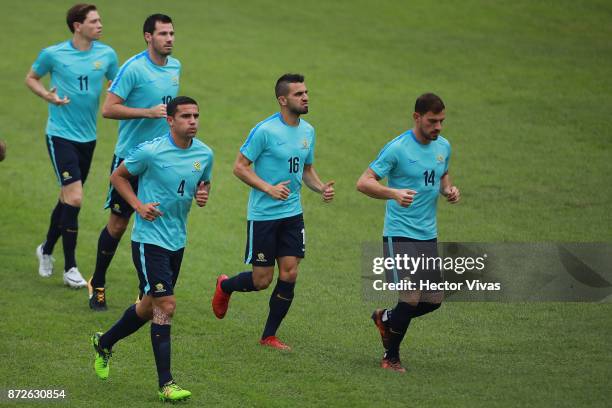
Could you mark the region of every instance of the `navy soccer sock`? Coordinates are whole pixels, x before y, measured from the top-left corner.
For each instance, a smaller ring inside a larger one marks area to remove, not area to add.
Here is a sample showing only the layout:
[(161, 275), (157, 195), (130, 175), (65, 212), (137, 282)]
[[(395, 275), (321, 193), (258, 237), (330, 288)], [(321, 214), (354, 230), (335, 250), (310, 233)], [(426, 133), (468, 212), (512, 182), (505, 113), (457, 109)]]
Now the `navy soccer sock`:
[(78, 232), (78, 215), (81, 207), (75, 207), (64, 203), (64, 206), (61, 217), (61, 222), (62, 238), (65, 262), (64, 267), (65, 271), (67, 271), (71, 268), (76, 266), (75, 254)]
[(170, 371), (171, 359), (171, 325), (160, 325), (153, 323), (151, 325), (151, 339), (156, 365), (158, 375), (159, 387), (161, 387), (173, 379)]
[(52, 254), (55, 245), (62, 233), (60, 225), (64, 205), (59, 199), (50, 216), (50, 223), (46, 238), (45, 244), (43, 246), (43, 254), (49, 255)]
[(434, 311), (438, 309), (441, 305), (440, 303), (419, 302), (417, 305), (416, 310), (413, 314), (413, 317), (418, 317)]
[(99, 237), (95, 270), (90, 284), (95, 288), (101, 288), (105, 287), (105, 278), (107, 270), (112, 260), (116, 250), (119, 244), (120, 240), (112, 237), (105, 226), (101, 232)]
[(252, 271), (245, 271), (234, 276), (226, 280), (221, 283), (221, 288), (225, 293), (230, 294), (235, 291), (244, 292), (256, 291), (257, 290), (254, 285), (253, 280)]
[(294, 295), (295, 282), (290, 282), (282, 281), (279, 279), (270, 299), (269, 303), (270, 309), (266, 324), (262, 335), (262, 339), (275, 335), (277, 330), (288, 311), (291, 305)]
[(126, 309), (122, 317), (105, 333), (101, 337), (99, 343), (101, 347), (109, 350), (113, 347), (115, 343), (137, 331), (141, 327), (148, 322), (148, 320), (142, 319), (136, 314), (136, 305), (132, 305)]
[(404, 302), (398, 302), (397, 306), (391, 311), (391, 316), (386, 324), (389, 329), (389, 347), (384, 357), (388, 359), (394, 359), (399, 358), (399, 351), (401, 343), (412, 319), (417, 311), (417, 307)]

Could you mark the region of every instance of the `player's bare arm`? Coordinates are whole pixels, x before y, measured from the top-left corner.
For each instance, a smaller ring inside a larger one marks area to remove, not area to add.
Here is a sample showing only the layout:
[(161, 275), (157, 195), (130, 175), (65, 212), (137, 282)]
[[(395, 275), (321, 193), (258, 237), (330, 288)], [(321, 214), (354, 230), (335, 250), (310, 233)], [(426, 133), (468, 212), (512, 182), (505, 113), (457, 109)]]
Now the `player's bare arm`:
[(379, 182), (380, 179), (372, 169), (367, 168), (357, 182), (357, 190), (370, 197), (378, 199), (386, 199), (384, 200), (392, 199), (398, 202), (399, 205), (403, 207), (409, 207), (413, 201), (416, 191), (409, 189), (395, 189), (385, 186)]
[(159, 206), (159, 202), (147, 203), (142, 203), (138, 198), (132, 188), (129, 180), (132, 176), (123, 163), (111, 174), (110, 181), (113, 186), (119, 193), (139, 214), (142, 218), (148, 221), (153, 221), (158, 217), (164, 215), (155, 207)]
[(53, 104), (58, 105), (64, 105), (70, 103), (70, 99), (66, 96), (60, 98), (57, 93), (57, 89), (58, 88), (54, 87), (49, 90), (42, 84), (41, 79), (33, 70), (30, 70), (26, 76), (25, 82), (28, 87), (32, 92), (46, 101)]
[(153, 118), (161, 118), (166, 117), (166, 104), (161, 104), (148, 108), (133, 108), (124, 105), (124, 101), (120, 96), (108, 91), (107, 96), (102, 108), (102, 114), (104, 118), (120, 120), (130, 119)]
[(322, 182), (314, 168), (311, 164), (305, 164), (302, 178), (305, 184), (313, 191), (321, 194), (324, 202), (329, 202), (333, 200), (335, 193), (334, 187), (335, 181), (330, 181), (326, 183)]
[(460, 198), (460, 192), (458, 188), (452, 184), (450, 177), (448, 172), (440, 178), (440, 193), (447, 198), (447, 201), (452, 204), (459, 202)]
[(289, 197), (290, 191), (287, 186), (290, 182), (289, 180), (281, 182), (276, 185), (272, 185), (266, 182), (257, 175), (251, 166), (252, 162), (241, 153), (239, 151), (233, 169), (233, 174), (246, 184), (263, 192), (278, 200), (285, 200)]

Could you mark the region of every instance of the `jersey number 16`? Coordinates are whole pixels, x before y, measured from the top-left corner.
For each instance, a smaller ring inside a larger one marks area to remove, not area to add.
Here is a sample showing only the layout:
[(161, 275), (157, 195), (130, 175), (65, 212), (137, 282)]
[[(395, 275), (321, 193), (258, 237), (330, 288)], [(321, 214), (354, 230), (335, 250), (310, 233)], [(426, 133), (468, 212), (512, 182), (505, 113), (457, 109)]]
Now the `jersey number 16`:
[(299, 171), (299, 157), (293, 157), (288, 159), (289, 167), (289, 173), (298, 173)]

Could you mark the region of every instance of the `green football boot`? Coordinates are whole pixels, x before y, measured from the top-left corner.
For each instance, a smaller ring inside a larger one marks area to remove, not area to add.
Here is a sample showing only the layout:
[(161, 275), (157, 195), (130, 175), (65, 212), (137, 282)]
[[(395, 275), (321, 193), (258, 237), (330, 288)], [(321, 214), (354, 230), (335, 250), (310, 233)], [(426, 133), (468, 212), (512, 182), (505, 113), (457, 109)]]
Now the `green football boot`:
[(191, 397), (191, 392), (183, 389), (179, 386), (173, 381), (171, 381), (160, 388), (158, 394), (160, 400), (166, 402), (184, 401)]
[(108, 378), (109, 374), (109, 360), (112, 355), (111, 351), (106, 349), (102, 349), (99, 344), (99, 340), (103, 333), (97, 332), (91, 336), (91, 342), (94, 348), (95, 352), (94, 367), (96, 374), (99, 378), (104, 380)]

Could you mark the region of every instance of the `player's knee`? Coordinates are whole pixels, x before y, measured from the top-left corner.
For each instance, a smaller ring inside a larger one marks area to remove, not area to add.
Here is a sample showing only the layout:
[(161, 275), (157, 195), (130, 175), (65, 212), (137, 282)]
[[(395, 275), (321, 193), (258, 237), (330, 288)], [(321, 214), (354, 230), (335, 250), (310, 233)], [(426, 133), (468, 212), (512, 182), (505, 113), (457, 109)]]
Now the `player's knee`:
[(108, 231), (110, 235), (114, 238), (120, 238), (126, 231), (129, 220), (118, 217), (111, 217), (107, 226)]
[(64, 203), (74, 207), (80, 207), (82, 202), (83, 197), (83, 193), (82, 184), (78, 179), (77, 181), (62, 187), (60, 196), (62, 197)]
[(82, 194), (74, 193), (72, 194), (65, 194), (64, 197), (64, 203), (69, 205), (73, 207), (81, 207), (82, 201)]
[(296, 282), (298, 273), (297, 265), (293, 268), (279, 271), (280, 278), (282, 281), (289, 282)]
[(162, 320), (171, 319), (175, 313), (176, 305), (175, 300), (168, 299), (157, 303), (153, 308), (153, 313), (154, 317), (157, 317)]
[(254, 277), (253, 281), (254, 285), (257, 290), (263, 290), (269, 287), (272, 281), (273, 277), (273, 275), (263, 275), (265, 276), (260, 276), (257, 278)]
[(151, 303), (141, 302), (140, 301), (136, 306), (136, 313), (141, 319), (146, 320), (151, 320), (153, 316), (153, 308)]

